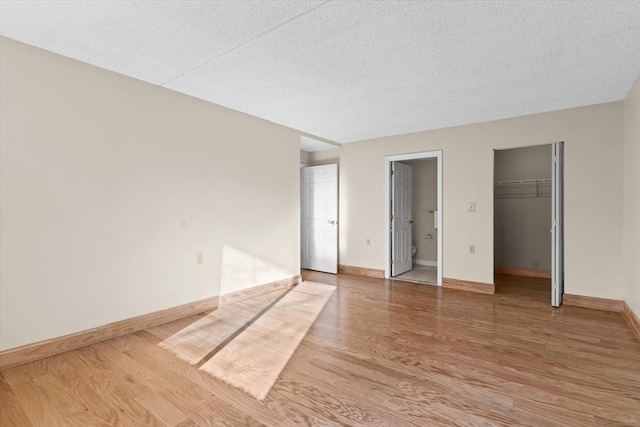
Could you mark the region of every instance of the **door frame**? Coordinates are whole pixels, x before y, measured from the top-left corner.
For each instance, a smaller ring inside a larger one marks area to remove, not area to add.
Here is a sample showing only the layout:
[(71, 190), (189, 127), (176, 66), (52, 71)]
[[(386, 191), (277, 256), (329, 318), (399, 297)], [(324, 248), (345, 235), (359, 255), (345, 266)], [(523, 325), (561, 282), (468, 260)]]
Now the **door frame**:
[(437, 286), (442, 286), (443, 268), (443, 210), (443, 203), (442, 190), (443, 186), (442, 173), (442, 158), (443, 154), (442, 150), (434, 150), (414, 153), (385, 156), (385, 204), (384, 221), (385, 249), (385, 264), (384, 277), (387, 279), (391, 278), (391, 206), (391, 179), (392, 162), (398, 161), (436, 159), (437, 161), (437, 193), (438, 215), (437, 244)]
[(552, 198), (551, 229), (551, 246), (552, 283), (551, 304), (554, 307), (559, 307), (563, 304), (564, 284), (564, 142), (554, 142), (552, 145)]

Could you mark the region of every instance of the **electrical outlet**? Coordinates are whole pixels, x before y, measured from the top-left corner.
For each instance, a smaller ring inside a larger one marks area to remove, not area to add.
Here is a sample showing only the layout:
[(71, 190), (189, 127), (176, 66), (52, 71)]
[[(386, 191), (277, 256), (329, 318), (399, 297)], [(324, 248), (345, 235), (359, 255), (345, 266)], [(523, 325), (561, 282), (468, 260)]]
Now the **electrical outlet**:
[(196, 257), (197, 259), (197, 264), (203, 264), (203, 255), (202, 253), (198, 253)]
[(475, 254), (475, 245), (471, 244), (470, 244), (468, 248), (468, 253), (471, 254)]
[(476, 203), (474, 202), (468, 202), (468, 212), (473, 213), (477, 212), (476, 211)]

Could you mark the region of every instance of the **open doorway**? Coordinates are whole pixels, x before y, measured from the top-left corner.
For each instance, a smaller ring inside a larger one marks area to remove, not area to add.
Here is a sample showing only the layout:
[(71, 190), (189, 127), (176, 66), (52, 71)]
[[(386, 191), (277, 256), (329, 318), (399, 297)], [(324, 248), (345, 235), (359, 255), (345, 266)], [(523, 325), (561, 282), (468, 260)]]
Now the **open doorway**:
[(386, 198), (385, 234), (387, 238), (386, 251), (385, 277), (414, 282), (442, 286), (442, 225), (440, 220), (442, 212), (442, 181), (441, 177), (442, 165), (441, 151), (434, 151), (405, 155), (389, 156), (385, 159), (388, 175)]
[[(494, 158), (494, 268), (496, 275), (507, 275), (528, 279), (522, 282), (523, 289), (528, 286), (547, 289), (541, 295), (551, 295), (551, 304), (557, 307), (562, 303), (563, 283), (562, 183), (562, 143), (551, 144), (495, 151)], [(497, 287), (501, 281), (496, 280)]]

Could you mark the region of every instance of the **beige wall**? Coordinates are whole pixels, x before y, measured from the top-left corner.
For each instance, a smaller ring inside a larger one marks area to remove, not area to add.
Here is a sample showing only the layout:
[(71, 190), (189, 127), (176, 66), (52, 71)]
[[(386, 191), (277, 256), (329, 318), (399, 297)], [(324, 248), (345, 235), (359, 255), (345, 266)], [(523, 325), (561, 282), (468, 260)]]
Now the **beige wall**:
[(624, 273), (624, 299), (634, 312), (640, 317), (640, 79), (638, 79), (626, 98), (624, 102), (624, 230), (623, 251)]
[(328, 164), (339, 164), (340, 148), (335, 149), (323, 150), (309, 153), (309, 166), (316, 166)]
[(300, 163), (307, 165), (309, 164), (310, 159), (310, 155), (311, 153), (306, 151), (300, 150)]
[[(501, 149), (546, 144), (558, 141), (565, 141), (565, 193), (566, 293), (618, 299), (623, 297), (622, 274), (622, 256), (623, 118), (622, 101), (503, 120), (345, 144), (340, 153), (340, 263), (378, 269), (384, 269), (385, 223), (384, 219), (385, 181), (385, 156), (443, 149), (443, 272), (445, 277), (488, 283), (493, 283), (493, 173), (494, 149)], [(470, 200), (477, 203), (477, 213), (467, 213), (467, 204)], [(476, 244), (476, 255), (467, 254), (469, 244)], [(366, 238), (371, 238), (371, 246), (366, 245)]]
[[(494, 265), (499, 266), (551, 271), (551, 184), (550, 184), (500, 185), (494, 189)], [(551, 144), (528, 147), (495, 151), (494, 181), (506, 181), (551, 179)]]
[[(108, 323), (220, 294), (222, 250), (225, 245), (295, 274), (299, 271), (299, 132), (3, 38), (1, 48), (1, 212), (0, 349), (5, 349), (99, 326)], [(204, 264), (196, 265), (196, 253), (204, 253)]]
[(414, 223), (412, 230), (412, 237), (413, 245), (416, 246), (416, 251), (415, 260), (437, 262), (437, 231), (434, 227), (434, 214), (428, 211), (437, 210), (437, 159), (430, 159), (406, 163), (412, 167), (413, 196), (412, 213)]

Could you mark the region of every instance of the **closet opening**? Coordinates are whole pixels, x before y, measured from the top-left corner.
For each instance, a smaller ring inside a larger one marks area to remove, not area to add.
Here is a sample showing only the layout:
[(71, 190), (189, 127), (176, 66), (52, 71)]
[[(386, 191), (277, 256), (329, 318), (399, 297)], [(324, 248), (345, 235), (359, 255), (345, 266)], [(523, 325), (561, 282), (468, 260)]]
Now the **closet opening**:
[[(494, 271), (496, 275), (508, 275), (523, 278), (519, 283), (520, 288), (512, 291), (533, 292), (543, 298), (551, 298), (551, 304), (557, 307), (562, 303), (563, 283), (563, 273), (562, 192), (563, 188), (562, 171), (562, 142), (537, 146), (500, 150), (494, 151)], [(500, 280), (496, 280), (496, 292), (500, 292)]]

